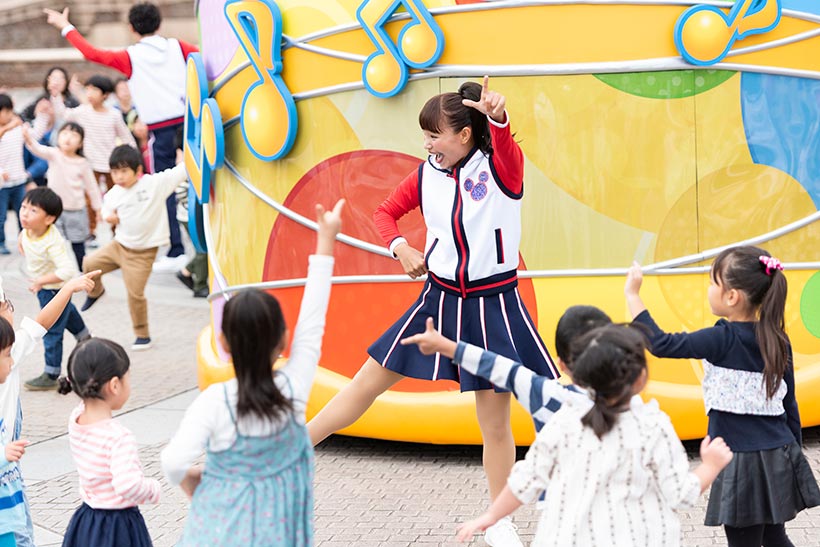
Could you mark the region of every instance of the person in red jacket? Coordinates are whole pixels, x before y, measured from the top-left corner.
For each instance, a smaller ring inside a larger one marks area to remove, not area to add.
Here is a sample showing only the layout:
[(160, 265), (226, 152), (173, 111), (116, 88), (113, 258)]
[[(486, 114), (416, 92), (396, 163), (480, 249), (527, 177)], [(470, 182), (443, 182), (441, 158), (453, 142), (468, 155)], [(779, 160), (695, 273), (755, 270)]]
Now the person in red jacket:
[[(64, 37), (90, 61), (110, 67), (125, 75), (139, 117), (147, 124), (150, 132), (150, 151), (151, 165), (146, 166), (146, 172), (158, 172), (174, 167), (175, 163), (174, 139), (178, 128), (183, 125), (185, 112), (186, 78), (186, 60), (189, 53), (199, 51), (196, 46), (177, 39), (163, 37), (157, 33), (161, 22), (161, 16), (157, 6), (150, 3), (137, 3), (130, 8), (128, 18), (132, 30), (140, 38), (136, 43), (123, 50), (104, 50), (93, 47), (68, 20), (70, 9), (66, 8), (61, 12), (45, 8), (48, 23), (59, 29)], [(167, 200), (168, 221), (171, 227), (170, 246), (167, 256), (170, 260), (185, 254), (178, 225), (176, 221), (176, 201), (173, 193)], [(176, 272), (175, 261), (169, 261), (168, 266), (157, 268)]]

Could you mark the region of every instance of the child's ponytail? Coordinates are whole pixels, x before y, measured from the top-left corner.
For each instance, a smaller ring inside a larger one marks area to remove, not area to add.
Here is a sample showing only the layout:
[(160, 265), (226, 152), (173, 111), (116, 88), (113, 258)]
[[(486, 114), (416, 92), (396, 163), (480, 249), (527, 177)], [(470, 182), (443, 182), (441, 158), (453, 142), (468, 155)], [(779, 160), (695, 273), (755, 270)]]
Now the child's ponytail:
[(781, 269), (770, 270), (771, 284), (768, 290), (763, 297), (759, 310), (757, 323), (755, 329), (756, 338), (760, 346), (761, 354), (765, 364), (764, 373), (767, 395), (770, 399), (774, 396), (784, 376), (788, 362), (788, 351), (789, 341), (785, 331), (785, 323), (784, 316), (787, 291), (787, 281)]
[(573, 378), (576, 383), (588, 389), (593, 400), (593, 407), (582, 419), (583, 424), (592, 428), (599, 440), (615, 426), (618, 414), (628, 407), (635, 383), (646, 369), (645, 344), (645, 337), (635, 329), (622, 325), (609, 325), (592, 330), (573, 343)]
[(83, 399), (104, 399), (103, 388), (113, 377), (121, 378), (127, 373), (130, 367), (130, 360), (122, 346), (110, 340), (99, 338), (92, 338), (77, 345), (69, 356), (67, 367), (67, 376), (58, 379), (58, 392), (63, 395), (73, 392)]
[(752, 308), (756, 311), (758, 320), (754, 330), (764, 364), (763, 376), (768, 399), (774, 397), (783, 379), (788, 363), (788, 351), (789, 341), (785, 331), (785, 305), (787, 293), (787, 283), (780, 261), (773, 257), (765, 250), (752, 246), (740, 246), (724, 250), (717, 256), (713, 264), (711, 275), (724, 289), (735, 289), (743, 292)]

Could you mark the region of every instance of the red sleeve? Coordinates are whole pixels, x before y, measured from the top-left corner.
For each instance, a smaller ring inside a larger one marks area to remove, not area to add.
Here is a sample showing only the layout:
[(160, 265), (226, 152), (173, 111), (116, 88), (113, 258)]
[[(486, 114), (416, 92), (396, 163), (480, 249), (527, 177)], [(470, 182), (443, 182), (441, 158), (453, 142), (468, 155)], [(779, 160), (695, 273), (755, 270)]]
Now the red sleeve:
[(197, 46), (188, 43), (181, 40), (178, 40), (182, 51), (183, 59), (187, 61), (187, 58), (190, 53), (197, 52), (199, 51)]
[(388, 247), (396, 238), (401, 237), (397, 224), (398, 219), (419, 206), (419, 188), (418, 169), (410, 174), (394, 189), (383, 203), (373, 212), (373, 219), (379, 233)]
[(66, 39), (77, 49), (81, 52), (85, 59), (106, 66), (110, 67), (124, 74), (126, 78), (130, 78), (132, 71), (130, 60), (127, 50), (104, 50), (93, 47), (76, 29), (72, 29), (66, 35)]
[(499, 127), (489, 121), (493, 151), (492, 162), (499, 179), (499, 183), (507, 190), (512, 197), (520, 198), (523, 194), (524, 157), (521, 149), (514, 139), (510, 130), (509, 117), (507, 117), (507, 126)]

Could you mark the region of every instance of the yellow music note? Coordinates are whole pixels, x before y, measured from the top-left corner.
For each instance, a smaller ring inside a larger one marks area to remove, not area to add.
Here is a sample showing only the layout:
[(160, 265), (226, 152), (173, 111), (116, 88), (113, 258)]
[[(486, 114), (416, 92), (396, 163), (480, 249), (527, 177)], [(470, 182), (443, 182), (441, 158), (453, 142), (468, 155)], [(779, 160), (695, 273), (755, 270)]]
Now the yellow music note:
[(297, 125), (297, 113), (295, 103), (280, 74), (282, 69), (281, 52), (282, 26), (281, 14), (277, 5), (269, 0), (230, 0), (225, 6), (225, 15), (259, 78), (246, 92), (241, 108), (240, 121), (243, 137), (250, 151), (262, 160), (273, 160), (284, 156), (290, 149), (295, 138)]
[[(434, 64), (440, 56), (444, 46), (444, 39), (442, 31), (424, 5), (420, 0), (365, 0), (357, 11), (357, 17), (363, 28), (378, 49), (368, 57), (363, 66), (362, 76), (365, 87), (373, 94), (380, 97), (389, 97), (399, 92), (405, 86), (408, 76), (408, 67), (422, 69)], [(411, 16), (411, 21), (404, 26), (398, 37), (398, 47), (394, 45), (384, 26), (399, 6), (403, 6)]]
[(738, 0), (727, 15), (714, 6), (704, 5), (693, 6), (682, 13), (676, 24), (674, 34), (675, 43), (680, 53), (689, 63), (702, 66), (717, 63), (725, 57), (735, 42), (749, 35), (766, 32), (774, 28), (779, 22), (781, 14), (781, 0)]

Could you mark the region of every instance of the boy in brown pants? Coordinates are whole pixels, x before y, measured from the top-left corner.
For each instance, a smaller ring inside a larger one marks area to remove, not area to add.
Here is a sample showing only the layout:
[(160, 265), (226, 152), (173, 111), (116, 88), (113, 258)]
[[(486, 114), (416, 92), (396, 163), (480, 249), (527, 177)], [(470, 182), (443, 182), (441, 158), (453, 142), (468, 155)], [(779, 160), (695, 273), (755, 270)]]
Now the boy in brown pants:
[[(103, 200), (102, 217), (117, 229), (113, 240), (85, 258), (83, 264), (83, 272), (101, 270), (104, 274), (120, 268), (128, 295), (128, 304), (136, 340), (131, 346), (132, 350), (143, 350), (152, 347), (148, 326), (147, 303), (144, 292), (158, 248), (169, 243), (169, 229), (165, 203), (168, 196), (174, 193), (175, 188), (187, 178), (184, 163), (156, 174), (143, 175), (142, 155), (133, 147), (123, 144), (113, 150), (109, 160), (114, 187), (106, 193)], [(80, 311), (87, 311), (105, 291), (100, 277)]]

